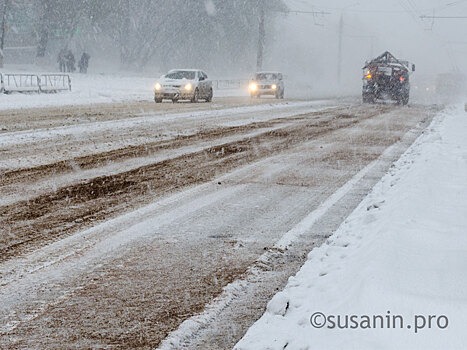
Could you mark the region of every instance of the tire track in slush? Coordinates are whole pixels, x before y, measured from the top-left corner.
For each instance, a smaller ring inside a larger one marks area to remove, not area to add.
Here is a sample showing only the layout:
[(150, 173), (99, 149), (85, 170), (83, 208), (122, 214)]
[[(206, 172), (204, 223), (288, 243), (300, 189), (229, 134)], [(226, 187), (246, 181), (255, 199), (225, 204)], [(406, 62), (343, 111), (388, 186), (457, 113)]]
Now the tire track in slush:
[[(35, 303), (19, 303), (14, 296), (3, 299), (18, 302), (18, 314), (9, 316), (8, 334), (0, 338), (0, 344), (12, 349), (39, 346), (125, 349), (130, 348), (151, 349), (186, 319), (200, 312), (207, 303), (222, 292), (222, 288), (237, 278), (256, 260), (263, 250), (261, 244), (259, 255), (253, 253), (258, 251), (244, 248), (237, 250), (225, 239), (196, 238), (195, 230), (188, 227), (198, 221), (179, 220), (163, 209), (159, 214), (166, 215), (177, 222), (176, 227), (183, 231), (175, 241), (165, 241), (157, 237), (153, 245), (143, 239), (123, 247), (127, 251), (111, 254), (107, 259), (97, 259), (92, 266), (80, 265), (87, 260), (76, 257), (70, 271), (83, 276), (75, 280), (64, 276), (64, 283), (54, 283), (53, 278), (43, 280), (45, 288), (54, 288), (53, 292), (45, 291), (46, 298), (29, 297), (29, 290), (17, 289)], [(301, 120), (257, 136), (230, 143), (220, 142), (201, 151), (118, 174), (114, 177), (92, 179), (116, 182), (109, 189), (92, 197), (87, 191), (96, 190), (93, 184), (82, 194), (77, 186), (75, 196), (83, 196), (82, 204), (78, 199), (68, 198), (75, 207), (90, 205), (97, 200), (108, 206), (107, 197), (119, 197), (123, 212), (140, 202), (133, 202), (139, 191), (138, 182), (142, 180), (151, 185), (151, 168), (169, 171), (168, 187), (161, 182), (160, 191), (176, 191), (182, 194), (190, 191), (178, 191), (191, 185), (184, 180), (206, 182), (214, 179), (227, 183), (214, 193), (222, 193), (230, 188), (228, 177), (235, 168), (251, 172), (243, 166), (265, 159), (269, 162), (271, 156), (287, 157), (290, 152), (309, 152), (306, 157), (318, 170), (321, 163), (335, 169), (336, 178), (351, 176), (359, 167), (373, 160), (388, 146), (397, 141), (401, 131), (412, 127), (417, 120), (430, 119), (420, 114), (421, 109), (397, 109), (385, 107), (386, 114), (378, 107), (367, 106), (357, 113), (335, 112), (325, 120)], [(55, 276), (69, 260), (49, 266), (13, 283), (4, 290), (15, 290), (14, 284), (28, 286), (32, 289), (42, 291), (41, 286), (34, 282), (40, 274)], [(331, 179), (310, 186), (308, 194), (315, 193), (324, 200), (338, 188), (336, 180)], [(276, 280), (284, 267), (297, 264), (303, 252), (296, 252), (271, 268), (271, 279)], [(301, 203), (296, 192), (292, 198), (272, 197), (280, 202)], [(262, 189), (241, 191), (242, 196), (254, 195), (260, 198)], [(140, 197), (151, 202), (159, 195), (150, 191)], [(142, 234), (142, 230), (135, 226), (132, 232), (120, 232), (130, 240), (134, 232)], [(160, 225), (159, 218), (151, 216), (151, 223), (141, 222), (154, 230), (153, 223)], [(218, 204), (208, 206), (206, 216), (215, 215)], [(118, 187), (119, 182), (134, 181), (120, 193)], [(193, 196), (198, 205), (206, 205), (204, 197)], [(244, 209), (257, 213), (252, 200)], [(387, 120), (391, 123), (398, 123), (393, 129), (384, 127)], [(198, 347), (205, 349), (228, 348), (214, 345)], [(187, 209), (174, 204), (174, 208), (183, 214)], [(54, 295), (62, 296), (58, 305), (53, 303)], [(247, 236), (256, 242), (260, 237), (253, 233)], [(266, 204), (271, 198), (266, 196), (257, 200)], [(240, 186), (250, 187), (240, 175)], [(273, 210), (282, 213), (273, 199)], [(57, 204), (64, 204), (66, 198), (57, 198)], [(57, 221), (59, 227), (70, 223)], [(280, 193), (281, 189), (273, 188), (272, 193)], [(193, 156), (198, 162), (187, 163)], [(186, 170), (180, 178), (176, 172)], [(238, 197), (239, 204), (245, 206), (245, 202)], [(5, 263), (11, 265), (21, 257)], [(41, 215), (53, 217), (54, 212)], [(30, 223), (43, 219), (36, 217)], [(181, 202), (189, 207), (194, 204)], [(342, 143), (335, 149), (334, 143)], [(286, 208), (294, 211), (293, 205)], [(218, 179), (224, 173), (227, 177)], [(41, 244), (40, 236), (36, 243)], [(102, 250), (96, 245), (96, 251)]]
[[(126, 211), (143, 205), (167, 193), (208, 181), (235, 168), (293, 147), (300, 143), (336, 129), (347, 127), (360, 121), (381, 113), (381, 109), (377, 108), (368, 113), (358, 109), (354, 115), (344, 114), (340, 111), (313, 113), (309, 115), (292, 118), (295, 125), (282, 127), (230, 143), (222, 143), (222, 136), (217, 145), (202, 150), (116, 174), (98, 177), (58, 189), (54, 192), (41, 195), (31, 199), (0, 207), (0, 226), (5, 227), (8, 233), (0, 237), (0, 262), (17, 255), (26, 253), (78, 231)], [(95, 164), (99, 164), (103, 159), (98, 156)], [(124, 156), (128, 156), (128, 150), (123, 150)], [(233, 133), (235, 129), (228, 129), (228, 133)], [(104, 154), (103, 158), (108, 159), (109, 154)], [(324, 118), (312, 119), (318, 115)], [(153, 145), (157, 148), (162, 145)], [(56, 166), (61, 167), (62, 162)]]

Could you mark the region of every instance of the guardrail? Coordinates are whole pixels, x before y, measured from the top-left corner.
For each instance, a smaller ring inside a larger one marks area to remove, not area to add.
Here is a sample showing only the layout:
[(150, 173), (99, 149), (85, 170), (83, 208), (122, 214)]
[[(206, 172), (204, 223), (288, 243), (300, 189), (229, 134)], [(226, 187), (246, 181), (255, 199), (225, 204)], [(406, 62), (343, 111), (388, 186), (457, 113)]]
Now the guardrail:
[(38, 75), (32, 74), (1, 74), (1, 88), (2, 92), (7, 93), (12, 91), (25, 92), (40, 92), (40, 80)]
[(40, 82), (40, 92), (57, 92), (61, 90), (71, 90), (71, 79), (69, 75), (65, 74), (44, 74), (39, 76)]
[(244, 88), (248, 86), (249, 80), (245, 79), (224, 79), (220, 80), (212, 80), (213, 88), (218, 89), (239, 89)]
[(5, 73), (0, 73), (0, 92), (4, 93), (19, 92), (27, 92), (48, 93), (57, 92), (63, 90), (71, 90), (71, 78), (66, 74), (41, 74), (43, 75), (31, 74)]

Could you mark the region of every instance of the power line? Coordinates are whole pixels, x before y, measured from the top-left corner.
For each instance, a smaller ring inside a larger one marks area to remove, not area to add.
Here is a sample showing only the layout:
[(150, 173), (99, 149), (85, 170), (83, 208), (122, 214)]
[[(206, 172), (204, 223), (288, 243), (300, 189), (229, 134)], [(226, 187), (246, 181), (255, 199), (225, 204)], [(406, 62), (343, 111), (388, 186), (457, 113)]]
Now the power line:
[[(311, 12), (316, 12), (314, 13), (323, 12), (326, 14), (332, 14), (341, 13), (342, 11), (346, 12), (361, 13), (403, 13), (407, 11), (395, 10), (368, 10), (364, 8), (352, 9), (351, 7), (355, 6), (360, 4), (358, 2), (350, 6), (342, 7), (328, 7), (318, 6), (310, 4), (309, 0), (302, 1), (298, 0), (290, 0), (295, 2), (297, 6), (304, 6), (312, 9)], [(303, 12), (307, 12), (307, 10), (299, 10)], [(313, 10), (318, 9), (320, 10)]]
[(404, 2), (401, 0), (399, 2), (400, 5), (411, 18), (417, 23), (417, 15), (416, 10), (413, 4), (409, 0), (405, 0), (405, 2)]
[(320, 15), (328, 15), (332, 14), (331, 12), (321, 11), (309, 11), (293, 10), (284, 11), (287, 13), (307, 14)]
[(460, 4), (463, 3), (467, 2), (467, 0), (458, 0), (460, 1), (455, 1), (438, 7), (434, 9), (434, 10), (438, 11), (446, 9), (450, 7), (452, 7)]
[(422, 19), (466, 19), (467, 17), (467, 16), (433, 16), (421, 15), (423, 16), (418, 16)]
[[(398, 2), (405, 10), (378, 9), (372, 10), (374, 9), (356, 8), (354, 9), (350, 8), (345, 10), (345, 12), (360, 13), (384, 13), (388, 14), (395, 13), (393, 14), (407, 13), (413, 15), (417, 13), (421, 13), (434, 10), (437, 11), (446, 9), (454, 7), (463, 3), (467, 3), (467, 0), (463, 0), (453, 1), (449, 3), (439, 6), (435, 8), (419, 8), (413, 0), (404, 0), (406, 4), (402, 4), (402, 0)], [(295, 3), (313, 8), (323, 9), (319, 10), (327, 13), (325, 14), (333, 14), (342, 11), (342, 8), (334, 7), (327, 7), (312, 5), (307, 1), (293, 0)], [(309, 11), (312, 12), (320, 12), (318, 11)], [(328, 11), (335, 11), (333, 12), (327, 12)]]

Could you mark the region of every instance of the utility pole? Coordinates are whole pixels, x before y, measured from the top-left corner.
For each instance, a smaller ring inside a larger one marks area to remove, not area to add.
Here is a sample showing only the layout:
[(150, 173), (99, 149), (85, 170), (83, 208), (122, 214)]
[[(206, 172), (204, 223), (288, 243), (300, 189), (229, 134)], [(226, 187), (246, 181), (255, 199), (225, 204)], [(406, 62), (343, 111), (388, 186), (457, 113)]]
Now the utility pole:
[(337, 78), (339, 84), (341, 81), (342, 52), (342, 48), (343, 30), (343, 16), (342, 13), (340, 19), (339, 24), (339, 28), (338, 47), (338, 57), (337, 74)]
[(263, 60), (264, 49), (265, 39), (265, 0), (258, 0), (259, 14), (259, 34), (258, 41), (257, 62), (257, 66), (256, 64), (257, 71), (261, 71), (262, 70)]
[[(266, 35), (265, 30), (265, 6), (266, 0), (257, 0), (259, 17), (259, 29), (257, 53), (257, 62), (256, 66), (258, 72), (262, 70), (264, 54), (265, 40)], [(284, 11), (277, 11), (280, 12), (287, 13), (304, 14), (323, 15), (327, 15), (331, 14), (330, 12), (320, 11), (307, 11), (294, 10), (290, 11), (282, 12)]]

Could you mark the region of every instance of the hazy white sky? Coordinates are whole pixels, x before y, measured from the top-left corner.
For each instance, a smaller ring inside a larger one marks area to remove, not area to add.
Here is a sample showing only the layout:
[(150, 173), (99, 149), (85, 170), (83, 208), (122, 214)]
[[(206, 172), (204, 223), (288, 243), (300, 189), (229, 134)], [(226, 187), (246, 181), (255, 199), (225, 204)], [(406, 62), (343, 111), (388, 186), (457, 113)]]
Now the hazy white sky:
[[(422, 76), (459, 70), (467, 74), (467, 0), (323, 0), (285, 0), (291, 11), (303, 11), (298, 13), (292, 12), (281, 19), (280, 31), (275, 39), (280, 46), (274, 53), (278, 67), (283, 67), (287, 70), (299, 70), (301, 75), (323, 80), (327, 83), (335, 78), (339, 63), (338, 55), (339, 39), (339, 20), (343, 18), (340, 68), (342, 72), (342, 82), (351, 84), (356, 83), (360, 84), (360, 69), (365, 61), (388, 50), (399, 58), (409, 60), (417, 65), (416, 76)], [(420, 16), (465, 16), (466, 18), (422, 18)], [(304, 13), (315, 10), (316, 14)]]
[[(335, 27), (342, 13), (344, 20), (344, 40), (355, 40), (360, 36), (363, 42), (366, 36), (372, 36), (371, 40), (376, 54), (387, 49), (404, 56), (409, 55), (414, 56), (413, 61), (417, 60), (424, 66), (423, 60), (429, 60), (429, 64), (435, 64), (439, 70), (448, 65), (467, 71), (467, 39), (467, 0), (356, 0), (287, 0), (290, 10), (317, 11), (330, 12), (326, 15), (296, 14), (296, 17), (303, 16), (308, 16), (310, 21), (316, 25), (331, 29)], [(459, 16), (465, 16), (466, 18), (420, 18), (420, 16), (438, 16), (442, 17)]]

